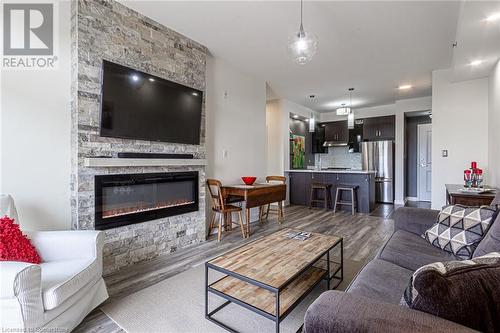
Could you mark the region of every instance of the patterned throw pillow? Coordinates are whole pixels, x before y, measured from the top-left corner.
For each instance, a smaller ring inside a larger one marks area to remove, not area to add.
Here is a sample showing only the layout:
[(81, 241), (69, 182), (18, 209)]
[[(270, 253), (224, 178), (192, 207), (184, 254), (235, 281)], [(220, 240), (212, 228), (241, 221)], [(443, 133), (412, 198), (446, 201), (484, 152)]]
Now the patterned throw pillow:
[(494, 252), (474, 259), (433, 263), (419, 268), (412, 276), (401, 301), (402, 306), (429, 313), (483, 332), (500, 332), (500, 253)]
[(434, 246), (453, 254), (459, 258), (464, 259), (468, 259), (472, 258), (473, 253), (478, 244), (486, 234), (489, 227), (496, 215), (496, 210), (489, 206), (475, 207), (471, 207), (459, 205), (451, 205), (443, 207), (439, 214), (438, 221), (432, 227), (425, 231), (422, 237)]

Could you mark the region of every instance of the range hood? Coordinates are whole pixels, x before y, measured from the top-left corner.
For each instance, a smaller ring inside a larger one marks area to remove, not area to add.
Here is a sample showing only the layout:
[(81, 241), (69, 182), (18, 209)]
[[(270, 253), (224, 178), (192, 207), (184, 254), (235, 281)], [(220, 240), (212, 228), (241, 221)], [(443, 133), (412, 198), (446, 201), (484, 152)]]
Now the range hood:
[[(337, 140), (331, 141), (324, 141), (323, 147), (342, 147), (349, 146), (351, 152), (359, 152), (360, 143), (362, 142), (363, 130), (363, 124), (364, 122), (362, 118), (355, 120), (354, 128), (348, 130), (348, 141)], [(338, 138), (338, 136), (334, 136), (334, 138)]]
[(348, 144), (347, 142), (335, 141), (326, 141), (323, 143), (323, 147), (338, 147), (347, 146)]

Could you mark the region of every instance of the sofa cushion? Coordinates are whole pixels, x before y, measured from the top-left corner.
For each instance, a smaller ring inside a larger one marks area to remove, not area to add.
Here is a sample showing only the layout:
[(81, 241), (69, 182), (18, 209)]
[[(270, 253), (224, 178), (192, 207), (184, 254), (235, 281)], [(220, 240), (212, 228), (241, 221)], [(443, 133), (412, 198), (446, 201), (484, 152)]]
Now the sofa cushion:
[(404, 294), (401, 304), (415, 310), (423, 311), (483, 332), (500, 332), (500, 253), (491, 253), (484, 256), (469, 260), (439, 262), (423, 266), (414, 273)]
[(496, 210), (488, 206), (476, 207), (457, 205), (444, 206), (439, 215), (438, 221), (426, 231), (422, 235), (429, 243), (462, 259), (468, 259), (472, 258), (473, 253), (479, 243), (485, 235), (490, 225), (496, 216)]
[(500, 252), (500, 213), (492, 224), (489, 229), (485, 237), (481, 241), (478, 245), (475, 251), (474, 250), (473, 258), (484, 255), (491, 252)]
[(76, 259), (72, 260), (63, 260), (47, 262), (41, 264), (42, 286), (42, 296), (45, 310), (51, 310), (59, 306), (67, 299), (73, 295), (89, 283), (95, 283), (101, 276), (97, 260), (87, 259)]
[(451, 254), (433, 246), (424, 239), (417, 235), (406, 231), (398, 230), (391, 237), (381, 250), (378, 256), (379, 258), (400, 266), (409, 270), (414, 271), (424, 265), (438, 261), (454, 260), (457, 258)]
[(347, 292), (357, 295), (394, 304), (399, 304), (404, 291), (408, 284), (408, 282), (413, 273), (414, 272), (380, 259), (375, 259), (370, 262), (361, 270), (348, 288)]

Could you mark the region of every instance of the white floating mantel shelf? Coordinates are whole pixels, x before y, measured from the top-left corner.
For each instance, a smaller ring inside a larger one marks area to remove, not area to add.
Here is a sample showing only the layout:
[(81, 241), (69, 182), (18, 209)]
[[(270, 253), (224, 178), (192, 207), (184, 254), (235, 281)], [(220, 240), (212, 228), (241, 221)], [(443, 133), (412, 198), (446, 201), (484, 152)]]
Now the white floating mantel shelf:
[(137, 158), (84, 158), (84, 165), (87, 167), (131, 167), (154, 166), (202, 166), (207, 165), (206, 159), (159, 159)]

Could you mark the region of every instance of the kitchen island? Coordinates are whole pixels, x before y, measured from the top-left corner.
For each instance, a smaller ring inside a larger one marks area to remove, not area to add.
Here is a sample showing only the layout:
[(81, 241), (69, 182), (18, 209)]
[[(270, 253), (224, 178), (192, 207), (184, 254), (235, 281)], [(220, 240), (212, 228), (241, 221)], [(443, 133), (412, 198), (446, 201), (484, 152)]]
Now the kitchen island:
[[(313, 182), (318, 182), (331, 184), (331, 207), (333, 208), (335, 200), (336, 189), (338, 185), (345, 184), (358, 185), (357, 196), (358, 207), (357, 211), (363, 213), (370, 213), (375, 207), (375, 171), (370, 171), (345, 169), (321, 170), (294, 169), (285, 171), (285, 175), (288, 179), (289, 203), (295, 205), (301, 205), (308, 206), (310, 195), (310, 184)], [(350, 194), (344, 192), (342, 200), (350, 200)], [(350, 207), (342, 207), (343, 210), (350, 210)], [(318, 192), (318, 196), (321, 197), (322, 193)]]

